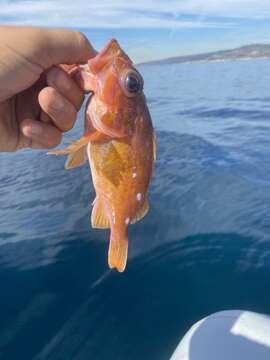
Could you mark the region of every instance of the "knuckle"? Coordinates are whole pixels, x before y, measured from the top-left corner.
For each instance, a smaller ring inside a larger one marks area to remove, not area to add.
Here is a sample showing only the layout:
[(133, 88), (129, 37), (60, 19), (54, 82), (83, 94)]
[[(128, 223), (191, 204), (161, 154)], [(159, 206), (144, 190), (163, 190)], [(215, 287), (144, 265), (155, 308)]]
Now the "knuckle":
[(60, 94), (52, 87), (47, 87), (42, 90), (39, 95), (40, 102), (43, 104), (44, 111), (49, 117), (53, 119), (53, 121), (59, 130), (64, 132), (68, 131), (72, 129), (77, 116), (77, 111), (74, 105), (64, 97)]
[(88, 42), (87, 38), (82, 32), (78, 30), (74, 30), (75, 35), (77, 38), (78, 43), (80, 47), (84, 45)]

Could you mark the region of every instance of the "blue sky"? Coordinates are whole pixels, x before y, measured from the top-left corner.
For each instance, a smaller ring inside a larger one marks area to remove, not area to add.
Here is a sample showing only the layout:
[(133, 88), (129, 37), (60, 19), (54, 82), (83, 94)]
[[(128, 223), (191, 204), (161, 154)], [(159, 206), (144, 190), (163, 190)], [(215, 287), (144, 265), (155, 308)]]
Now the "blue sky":
[(115, 37), (134, 60), (138, 62), (180, 55), (199, 53), (209, 51), (236, 47), (242, 45), (259, 42), (270, 43), (270, 1), (264, 0), (136, 0), (132, 1), (122, 0), (58, 0), (0, 0), (0, 24), (32, 25), (39, 26), (76, 28), (85, 32), (94, 46), (98, 49), (102, 48), (110, 38)]

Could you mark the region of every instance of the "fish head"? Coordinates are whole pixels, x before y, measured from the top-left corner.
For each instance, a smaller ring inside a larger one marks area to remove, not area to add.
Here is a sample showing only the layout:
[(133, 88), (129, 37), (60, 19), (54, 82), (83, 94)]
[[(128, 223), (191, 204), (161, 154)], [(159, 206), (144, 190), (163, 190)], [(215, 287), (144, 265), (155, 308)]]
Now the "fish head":
[(130, 59), (121, 48), (116, 40), (112, 39), (104, 49), (88, 62), (89, 72), (88, 82), (93, 93), (88, 109), (88, 114), (91, 120), (92, 125), (99, 131), (111, 137), (124, 137), (132, 134), (136, 117), (141, 108), (141, 104), (145, 101), (143, 93), (143, 78), (134, 67)]

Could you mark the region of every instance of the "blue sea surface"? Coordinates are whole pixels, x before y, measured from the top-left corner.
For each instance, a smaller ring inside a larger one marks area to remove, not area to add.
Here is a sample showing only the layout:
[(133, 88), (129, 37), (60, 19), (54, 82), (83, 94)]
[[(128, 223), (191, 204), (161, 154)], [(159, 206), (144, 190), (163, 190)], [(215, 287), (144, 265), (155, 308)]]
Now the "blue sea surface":
[[(172, 65), (138, 66), (145, 80), (145, 91), (158, 139), (158, 151), (155, 171), (149, 194), (150, 212), (142, 221), (130, 227), (129, 235), (130, 243), (127, 270), (122, 274), (109, 270), (107, 265), (108, 231), (90, 229), (91, 203), (95, 197), (88, 165), (67, 172), (64, 168), (65, 158), (48, 156), (45, 152), (25, 150), (14, 154), (0, 154), (1, 181), (0, 186), (0, 359), (6, 360), (89, 360), (167, 360), (184, 334), (193, 323), (205, 316), (223, 309), (244, 309), (270, 314), (270, 66), (270, 62), (265, 60)], [(78, 122), (65, 141), (81, 137), (83, 123), (83, 111)]]

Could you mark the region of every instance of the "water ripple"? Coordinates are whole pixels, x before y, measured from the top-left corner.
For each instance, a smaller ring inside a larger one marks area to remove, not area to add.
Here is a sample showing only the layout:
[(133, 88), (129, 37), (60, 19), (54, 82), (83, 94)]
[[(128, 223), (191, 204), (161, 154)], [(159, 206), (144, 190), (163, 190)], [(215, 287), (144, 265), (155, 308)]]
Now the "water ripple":
[[(129, 228), (129, 256), (127, 271), (121, 275), (107, 268), (108, 231), (90, 229), (90, 212), (94, 194), (88, 166), (68, 171), (64, 169), (65, 158), (48, 156), (43, 152), (25, 150), (14, 154), (0, 154), (1, 181), (0, 186), (0, 278), (1, 286), (0, 309), (0, 358), (12, 360), (17, 358), (56, 360), (70, 358), (78, 360), (112, 358), (122, 360), (167, 359), (188, 327), (201, 317), (222, 309), (241, 308), (270, 314), (268, 289), (270, 264), (270, 250), (269, 234), (270, 172), (269, 79), (268, 62), (243, 62), (141, 67), (145, 82), (145, 89), (158, 138), (158, 153), (153, 180), (149, 192), (150, 212), (143, 220)], [(64, 143), (80, 137), (82, 130), (82, 112), (72, 132), (66, 136)]]

